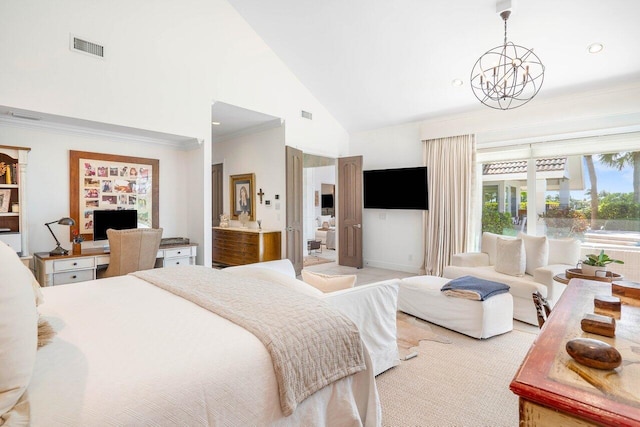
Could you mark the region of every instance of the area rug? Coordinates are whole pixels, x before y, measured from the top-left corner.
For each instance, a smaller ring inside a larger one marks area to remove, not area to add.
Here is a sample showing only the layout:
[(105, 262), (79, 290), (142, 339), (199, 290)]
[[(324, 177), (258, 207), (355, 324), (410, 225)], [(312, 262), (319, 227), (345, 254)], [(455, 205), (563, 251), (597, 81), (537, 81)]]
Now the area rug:
[(414, 350), (418, 352), (418, 357), (413, 358), (377, 376), (376, 381), (382, 407), (383, 426), (458, 427), (509, 427), (518, 426), (518, 397), (509, 390), (509, 385), (537, 334), (516, 330), (484, 340), (478, 340), (429, 323), (432, 334), (449, 340), (447, 344), (428, 339), (422, 340)]
[(305, 256), (303, 260), (303, 267), (305, 267), (322, 264), (329, 263), (333, 262), (333, 260), (316, 256)]
[(450, 339), (433, 331), (429, 323), (404, 313), (398, 311), (397, 316), (397, 341), (401, 360), (406, 360), (409, 355), (413, 356), (416, 352), (416, 348), (420, 345), (420, 341), (426, 340), (439, 342), (445, 344), (451, 343)]

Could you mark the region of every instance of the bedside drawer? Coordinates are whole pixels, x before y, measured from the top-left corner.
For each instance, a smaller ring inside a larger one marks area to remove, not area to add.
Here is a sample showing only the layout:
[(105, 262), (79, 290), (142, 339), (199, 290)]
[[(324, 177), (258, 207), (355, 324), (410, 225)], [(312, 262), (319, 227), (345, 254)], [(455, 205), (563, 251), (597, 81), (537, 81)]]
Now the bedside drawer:
[(181, 257), (167, 258), (165, 257), (163, 265), (165, 267), (176, 266), (181, 265), (179, 266), (186, 265), (191, 265), (191, 262), (190, 257)]
[(57, 272), (82, 269), (91, 268), (95, 268), (95, 260), (92, 256), (88, 258), (75, 258), (67, 260), (61, 260), (53, 262), (53, 271)]
[(86, 270), (72, 271), (57, 273), (53, 274), (53, 285), (59, 285), (93, 280), (95, 269), (88, 269)]
[(196, 248), (194, 247), (183, 247), (185, 248), (180, 248), (168, 249), (164, 250), (164, 257), (165, 259), (170, 258), (187, 257), (194, 256), (196, 255), (191, 252)]

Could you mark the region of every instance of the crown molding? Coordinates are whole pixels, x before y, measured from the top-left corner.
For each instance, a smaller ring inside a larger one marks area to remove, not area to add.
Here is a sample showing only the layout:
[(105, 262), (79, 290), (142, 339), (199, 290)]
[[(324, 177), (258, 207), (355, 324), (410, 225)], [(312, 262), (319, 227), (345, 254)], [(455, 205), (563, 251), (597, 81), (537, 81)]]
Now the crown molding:
[(182, 150), (190, 150), (199, 148), (198, 138), (180, 136), (142, 130), (132, 129), (132, 131), (143, 133), (143, 134), (128, 133), (123, 131), (114, 131), (103, 129), (99, 129), (91, 127), (54, 122), (44, 119), (29, 119), (6, 115), (7, 116), (0, 116), (0, 125), (22, 128), (35, 129), (64, 134), (83, 135), (105, 139), (110, 139), (120, 141), (142, 143), (156, 145), (170, 146)]

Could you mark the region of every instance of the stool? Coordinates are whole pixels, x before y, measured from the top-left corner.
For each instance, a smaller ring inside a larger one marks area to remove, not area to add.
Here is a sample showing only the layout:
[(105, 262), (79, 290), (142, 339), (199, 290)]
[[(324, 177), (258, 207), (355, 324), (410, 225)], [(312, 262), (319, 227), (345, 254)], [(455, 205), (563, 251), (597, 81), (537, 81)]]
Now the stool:
[(474, 338), (484, 339), (511, 331), (513, 327), (513, 299), (510, 293), (503, 293), (488, 298), (484, 301), (478, 301), (444, 295), (439, 289), (451, 279), (425, 275), (405, 278), (400, 281), (398, 301), (398, 310)]

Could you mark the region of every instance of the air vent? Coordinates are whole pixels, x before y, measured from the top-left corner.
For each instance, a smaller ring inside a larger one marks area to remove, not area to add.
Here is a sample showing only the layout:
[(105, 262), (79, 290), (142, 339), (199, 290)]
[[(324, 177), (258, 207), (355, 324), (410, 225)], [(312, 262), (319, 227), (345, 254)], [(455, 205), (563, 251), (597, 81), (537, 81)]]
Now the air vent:
[(306, 119), (312, 120), (312, 113), (302, 110), (301, 112), (301, 116)]
[(104, 46), (79, 38), (73, 35), (70, 35), (70, 47), (72, 51), (74, 51), (102, 58), (104, 58)]

